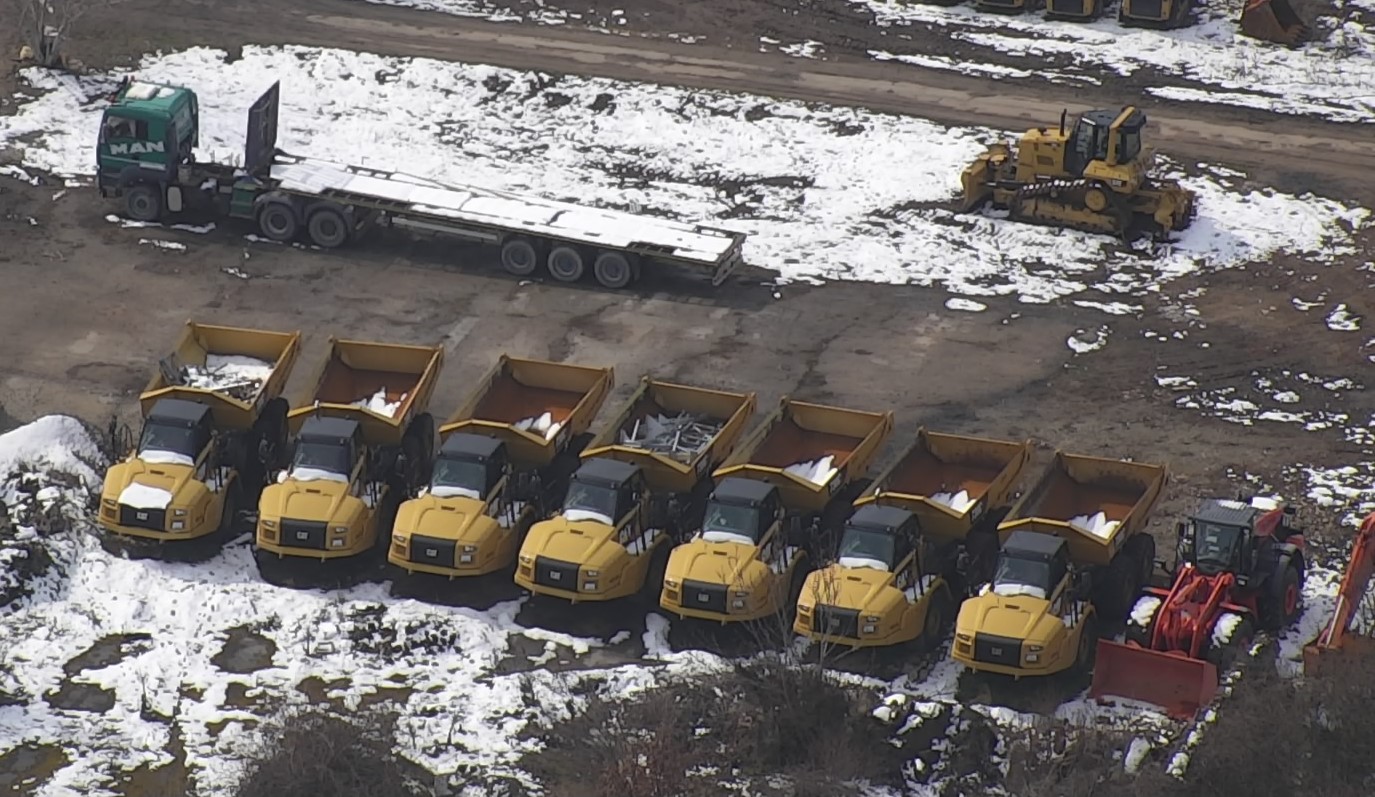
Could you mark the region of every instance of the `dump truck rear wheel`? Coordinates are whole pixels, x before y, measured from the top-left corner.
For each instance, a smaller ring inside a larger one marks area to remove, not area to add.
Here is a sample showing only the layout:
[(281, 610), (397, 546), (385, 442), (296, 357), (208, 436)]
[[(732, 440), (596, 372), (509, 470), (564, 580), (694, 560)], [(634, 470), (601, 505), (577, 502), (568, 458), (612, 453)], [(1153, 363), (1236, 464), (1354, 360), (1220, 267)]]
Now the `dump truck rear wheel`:
[(143, 184), (134, 186), (126, 190), (124, 197), (126, 215), (133, 220), (145, 222), (156, 222), (162, 217), (163, 205), (160, 189), (152, 185)]
[(317, 207), (310, 213), (307, 224), (307, 231), (312, 243), (325, 249), (337, 248), (348, 242), (350, 226), (343, 212), (333, 206)]
[(533, 240), (522, 237), (518, 237), (507, 240), (501, 247), (500, 260), (503, 269), (510, 274), (523, 277), (533, 274), (538, 267), (540, 259), (540, 251)]
[(625, 253), (614, 251), (605, 251), (598, 254), (593, 267), (594, 275), (599, 284), (610, 289), (620, 289), (626, 287), (634, 281), (636, 271), (632, 263), (633, 256)]
[(564, 245), (552, 247), (547, 258), (547, 268), (551, 276), (558, 281), (567, 282), (576, 282), (582, 278), (586, 270), (584, 254), (575, 247)]
[(298, 225), (294, 211), (287, 203), (274, 201), (266, 203), (260, 208), (257, 219), (260, 232), (269, 239), (278, 242), (288, 242), (295, 238), (298, 230)]

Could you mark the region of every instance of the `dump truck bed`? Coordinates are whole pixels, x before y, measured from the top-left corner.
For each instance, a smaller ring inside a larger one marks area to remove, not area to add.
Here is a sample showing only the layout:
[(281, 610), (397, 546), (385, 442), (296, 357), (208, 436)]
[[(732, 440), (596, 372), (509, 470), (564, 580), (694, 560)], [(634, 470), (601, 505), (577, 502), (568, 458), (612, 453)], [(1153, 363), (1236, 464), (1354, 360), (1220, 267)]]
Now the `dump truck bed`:
[(291, 432), (296, 433), (306, 418), (316, 414), (349, 418), (360, 422), (365, 440), (369, 445), (398, 445), (411, 420), (426, 410), (433, 392), (444, 355), (443, 347), (330, 339), (330, 354), (318, 371), (310, 399), (289, 412)]
[(442, 437), (458, 431), (495, 437), (505, 440), (513, 461), (532, 467), (547, 467), (573, 439), (587, 430), (603, 405), (614, 383), (614, 369), (518, 358), (503, 355), (441, 429)]
[(638, 465), (643, 468), (652, 489), (680, 493), (688, 492), (733, 450), (756, 406), (756, 394), (723, 391), (664, 382), (645, 376), (636, 391), (624, 404), (616, 416), (589, 444), (582, 454), (583, 458), (603, 456)]
[(891, 412), (877, 413), (795, 401), (785, 397), (774, 412), (726, 459), (713, 475), (718, 479), (728, 476), (752, 478), (773, 483), (779, 488), (785, 505), (794, 510), (819, 512), (846, 485), (863, 476), (871, 460), (891, 432), (894, 418)]
[(1031, 456), (1032, 444), (932, 432), (920, 428), (914, 441), (899, 459), (881, 473), (857, 504), (878, 503), (901, 507), (918, 515), (923, 534), (939, 540), (961, 540), (992, 510), (1007, 506), (1010, 495)]
[(188, 321), (173, 351), (159, 362), (159, 367), (140, 396), (141, 411), (146, 417), (158, 400), (166, 398), (183, 399), (210, 406), (215, 424), (223, 428), (246, 429), (251, 427), (266, 404), (281, 394), (299, 355), (300, 332), (281, 332), (204, 324)]
[(1128, 539), (1143, 529), (1160, 497), (1167, 479), (1166, 466), (1057, 452), (1050, 466), (1032, 489), (1026, 492), (999, 526), (1000, 536), (1004, 537), (1017, 528), (1056, 534), (1067, 540), (1074, 561), (1087, 565), (1106, 565)]

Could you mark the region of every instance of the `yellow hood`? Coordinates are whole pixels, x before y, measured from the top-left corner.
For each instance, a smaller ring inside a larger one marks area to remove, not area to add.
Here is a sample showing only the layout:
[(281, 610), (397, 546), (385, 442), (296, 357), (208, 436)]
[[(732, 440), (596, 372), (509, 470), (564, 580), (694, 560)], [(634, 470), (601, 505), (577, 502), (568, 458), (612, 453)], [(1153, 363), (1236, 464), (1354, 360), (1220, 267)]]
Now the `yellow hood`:
[(343, 482), (328, 480), (299, 481), (289, 478), (281, 483), (270, 485), (263, 490), (260, 501), (260, 514), (263, 518), (272, 519), (287, 518), (301, 520), (330, 522), (340, 517), (349, 502), (361, 504), (361, 500), (349, 494), (349, 485)]
[(882, 613), (879, 604), (887, 605), (903, 599), (901, 593), (893, 586), (894, 574), (878, 569), (858, 567), (843, 567), (837, 564), (832, 564), (807, 575), (800, 598), (804, 602), (815, 604), (825, 604), (837, 607), (862, 611), (867, 610), (872, 614)]
[(172, 463), (168, 464), (155, 464), (146, 462), (134, 456), (113, 466), (107, 471), (102, 490), (102, 498), (118, 501), (122, 493), (132, 484), (140, 484), (170, 493), (175, 504), (175, 498), (187, 484), (193, 481), (195, 466)]
[(438, 497), (431, 494), (403, 502), (398, 512), (394, 528), (396, 532), (456, 541), (465, 544), (478, 544), (499, 529), (498, 521), (483, 513), (485, 502), (465, 497)]
[(613, 527), (594, 520), (570, 521), (561, 516), (532, 525), (521, 553), (528, 556), (543, 556), (562, 561), (593, 567), (602, 567), (618, 555), (625, 555), (625, 549), (615, 541)]
[(1012, 597), (999, 596), (990, 591), (963, 602), (957, 624), (960, 630), (969, 633), (985, 633), (1016, 639), (1035, 641), (1047, 638), (1050, 634), (1049, 629), (1037, 629), (1044, 621), (1052, 621), (1057, 627), (1061, 625), (1059, 618), (1048, 616), (1049, 602), (1044, 599), (1024, 595)]
[(752, 564), (763, 565), (756, 558), (757, 546), (733, 542), (709, 542), (699, 538), (678, 546), (672, 551), (667, 568), (668, 577), (682, 581), (690, 580), (714, 584), (737, 585), (743, 588), (750, 588), (747, 578), (753, 574), (748, 572)]

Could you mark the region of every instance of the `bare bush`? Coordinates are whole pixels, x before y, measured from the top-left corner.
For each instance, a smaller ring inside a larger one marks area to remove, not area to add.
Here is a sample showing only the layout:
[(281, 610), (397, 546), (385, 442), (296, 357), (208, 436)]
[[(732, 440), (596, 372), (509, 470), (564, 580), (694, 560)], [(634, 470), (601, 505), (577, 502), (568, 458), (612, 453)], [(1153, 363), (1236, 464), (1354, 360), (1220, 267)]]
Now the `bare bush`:
[(15, 26), (23, 48), (22, 60), (31, 60), (43, 67), (62, 67), (68, 64), (63, 54), (64, 45), (82, 19), (95, 10), (119, 4), (126, 0), (0, 0), (0, 15), (16, 22)]
[(261, 740), (251, 756), (235, 793), (239, 797), (409, 797), (415, 793), (407, 784), (406, 772), (394, 752), (395, 716), (378, 710), (363, 711), (347, 719), (314, 707), (288, 709), (261, 728)]

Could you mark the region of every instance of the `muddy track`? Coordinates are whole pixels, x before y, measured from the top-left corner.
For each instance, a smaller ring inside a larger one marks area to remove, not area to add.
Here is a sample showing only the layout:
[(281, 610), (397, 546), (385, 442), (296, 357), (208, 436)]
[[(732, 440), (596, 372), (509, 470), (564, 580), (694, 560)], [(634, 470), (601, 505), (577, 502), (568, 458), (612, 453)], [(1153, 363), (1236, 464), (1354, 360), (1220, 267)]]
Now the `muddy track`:
[(1368, 146), (1368, 127), (1334, 124), (1251, 110), (1149, 100), (1127, 92), (996, 81), (859, 58), (820, 62), (786, 56), (563, 28), (499, 23), (361, 2), (322, 0), (212, 2), (207, 0), (134, 0), (107, 22), (129, 32), (130, 39), (162, 43), (163, 38), (229, 48), (248, 43), (332, 46), (402, 56), (427, 57), (709, 89), (741, 91), (804, 101), (854, 106), (924, 117), (940, 123), (1020, 130), (1038, 122), (1053, 123), (1062, 105), (1073, 112), (1097, 105), (1139, 102), (1150, 111), (1157, 148), (1180, 160), (1222, 162), (1247, 171), (1253, 178), (1296, 192), (1311, 190), (1366, 202), (1375, 201), (1375, 186), (1366, 176), (1375, 172), (1375, 151)]

